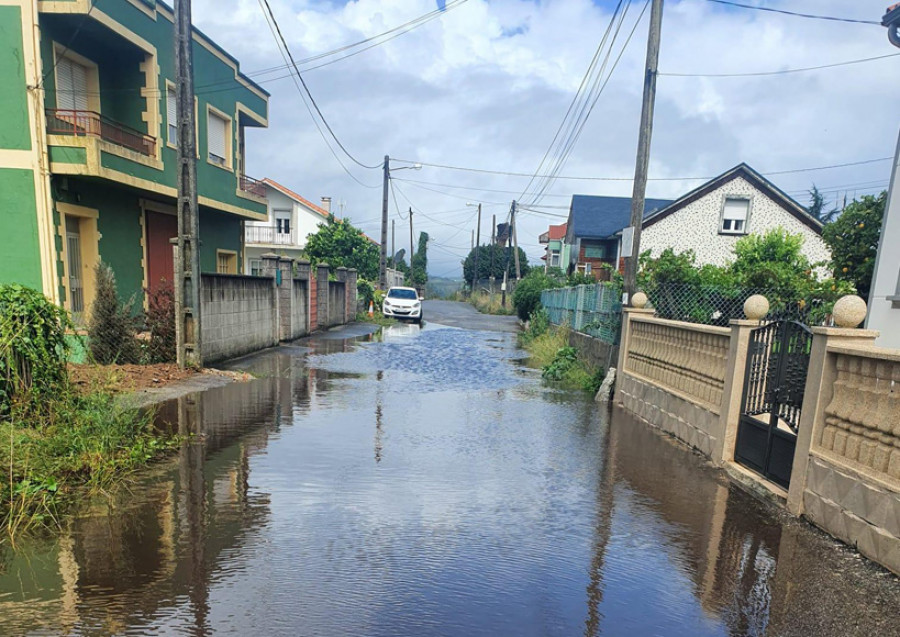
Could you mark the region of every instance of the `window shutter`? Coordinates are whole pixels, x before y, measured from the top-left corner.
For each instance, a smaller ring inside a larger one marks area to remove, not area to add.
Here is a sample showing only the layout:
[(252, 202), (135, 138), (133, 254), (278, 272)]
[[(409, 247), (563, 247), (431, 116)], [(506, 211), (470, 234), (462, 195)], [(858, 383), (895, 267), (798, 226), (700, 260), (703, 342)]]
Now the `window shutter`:
[(67, 58), (62, 57), (57, 64), (57, 108), (64, 110), (77, 110), (84, 111), (88, 110), (87, 68)]
[(726, 219), (746, 221), (748, 215), (749, 201), (742, 199), (728, 199), (725, 203), (724, 219)]
[(220, 116), (210, 112), (208, 116), (208, 150), (210, 155), (221, 159), (227, 162), (227, 128), (228, 122)]
[(167, 91), (167, 121), (169, 142), (173, 144), (177, 144), (177, 96), (174, 90), (170, 88)]

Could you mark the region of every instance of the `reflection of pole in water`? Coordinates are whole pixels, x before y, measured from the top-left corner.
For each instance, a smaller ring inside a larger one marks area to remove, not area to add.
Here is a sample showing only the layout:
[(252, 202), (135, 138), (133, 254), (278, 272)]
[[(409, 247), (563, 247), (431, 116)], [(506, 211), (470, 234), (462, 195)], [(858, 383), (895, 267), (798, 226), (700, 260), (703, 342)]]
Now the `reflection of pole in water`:
[(596, 533), (593, 545), (587, 592), (588, 613), (585, 622), (584, 636), (589, 637), (600, 634), (601, 623), (604, 616), (600, 609), (603, 601), (603, 570), (605, 562), (605, 556), (611, 533), (612, 519), (614, 506), (615, 466), (614, 462), (616, 442), (613, 433), (614, 428), (609, 424), (609, 410), (602, 407), (598, 410), (602, 416), (599, 425), (603, 452), (601, 458), (600, 477), (596, 489), (597, 510), (596, 515)]
[[(382, 439), (383, 435), (383, 406), (381, 398), (381, 385), (378, 385), (376, 390), (378, 395), (375, 412), (376, 418), (376, 426), (374, 442), (374, 455), (376, 463), (380, 463), (382, 456), (383, 443)], [(383, 381), (384, 374), (382, 370), (376, 372), (376, 381)]]

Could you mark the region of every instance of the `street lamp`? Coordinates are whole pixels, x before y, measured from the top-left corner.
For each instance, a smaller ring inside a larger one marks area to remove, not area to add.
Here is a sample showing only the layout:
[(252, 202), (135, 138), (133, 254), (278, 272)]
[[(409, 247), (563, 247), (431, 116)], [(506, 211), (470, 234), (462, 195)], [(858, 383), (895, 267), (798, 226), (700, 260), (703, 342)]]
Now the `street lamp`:
[(900, 3), (898, 3), (889, 8), (887, 12), (883, 18), (882, 25), (888, 28), (888, 38), (893, 45), (900, 48)]
[[(385, 154), (383, 168), (383, 190), (382, 213), (381, 243), (379, 273), (379, 286), (382, 290), (386, 288), (386, 256), (388, 217), (389, 185), (391, 168), (389, 156)], [(420, 170), (423, 166), (417, 162), (411, 166), (401, 167), (393, 170), (401, 170), (405, 169)]]

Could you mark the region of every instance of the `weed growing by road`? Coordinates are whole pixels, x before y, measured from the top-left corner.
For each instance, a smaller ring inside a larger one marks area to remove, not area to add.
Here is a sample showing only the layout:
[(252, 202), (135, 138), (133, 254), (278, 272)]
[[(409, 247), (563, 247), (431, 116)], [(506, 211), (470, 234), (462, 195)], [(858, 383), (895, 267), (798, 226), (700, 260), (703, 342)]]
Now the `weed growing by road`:
[(580, 356), (576, 348), (569, 346), (569, 328), (565, 326), (559, 327), (550, 325), (543, 310), (539, 310), (532, 314), (528, 327), (519, 337), (519, 345), (529, 352), (531, 365), (541, 368), (543, 379), (567, 388), (582, 389), (596, 393), (605, 376), (604, 371), (591, 365)]
[(476, 309), (483, 314), (500, 315), (510, 315), (515, 313), (511, 302), (511, 298), (507, 297), (507, 304), (505, 307), (501, 304), (502, 298), (501, 294), (493, 294), (482, 291), (478, 291), (470, 296), (469, 300)]

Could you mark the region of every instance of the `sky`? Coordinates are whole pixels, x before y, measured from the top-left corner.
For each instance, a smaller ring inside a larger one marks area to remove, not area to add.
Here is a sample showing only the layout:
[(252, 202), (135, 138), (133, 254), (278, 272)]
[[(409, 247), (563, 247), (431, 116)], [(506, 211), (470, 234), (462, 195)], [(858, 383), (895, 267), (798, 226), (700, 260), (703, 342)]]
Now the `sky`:
[[(325, 133), (319, 132), (293, 80), (284, 69), (257, 73), (285, 65), (257, 0), (193, 0), (194, 23), (241, 62), (241, 69), (271, 93), (269, 128), (248, 130), (246, 173), (257, 178), (271, 177), (313, 201), (330, 195), (334, 209), (377, 240), (380, 236), (383, 156), (392, 157), (391, 219), (396, 221), (396, 249), (409, 248), (408, 208), (414, 208), (414, 233), (429, 232), (429, 274), (461, 277), (460, 263), (471, 247), (477, 203), (483, 203), (481, 240), (489, 240), (492, 214), (504, 222), (513, 199), (531, 203), (527, 177), (423, 166), (418, 170), (407, 169), (416, 162), (531, 175), (538, 169), (609, 25), (616, 2), (609, 0), (467, 0), (444, 8), (444, 0), (268, 0), (312, 95), (338, 139), (364, 168), (350, 160)], [(745, 161), (805, 205), (814, 182), (831, 203), (888, 188), (890, 160), (824, 170), (769, 174), (893, 157), (900, 125), (900, 56), (802, 73), (747, 77), (677, 77), (664, 74), (756, 73), (819, 66), (898, 53), (881, 26), (809, 19), (726, 6), (707, 0), (666, 0), (664, 13), (648, 197), (675, 198), (702, 184), (704, 180)], [(573, 194), (630, 196), (637, 144), (649, 14), (647, 10), (626, 47), (626, 39), (645, 5), (644, 0), (633, 0), (612, 53), (620, 58), (559, 175), (592, 179), (556, 179), (537, 204), (518, 213), (518, 238), (531, 263), (542, 263), (538, 237), (550, 224), (563, 223)], [(741, 0), (752, 5), (879, 22), (889, 0)], [(438, 9), (443, 11), (434, 19), (383, 44), (320, 68), (311, 68), (333, 58), (303, 63), (304, 59), (368, 38)]]

